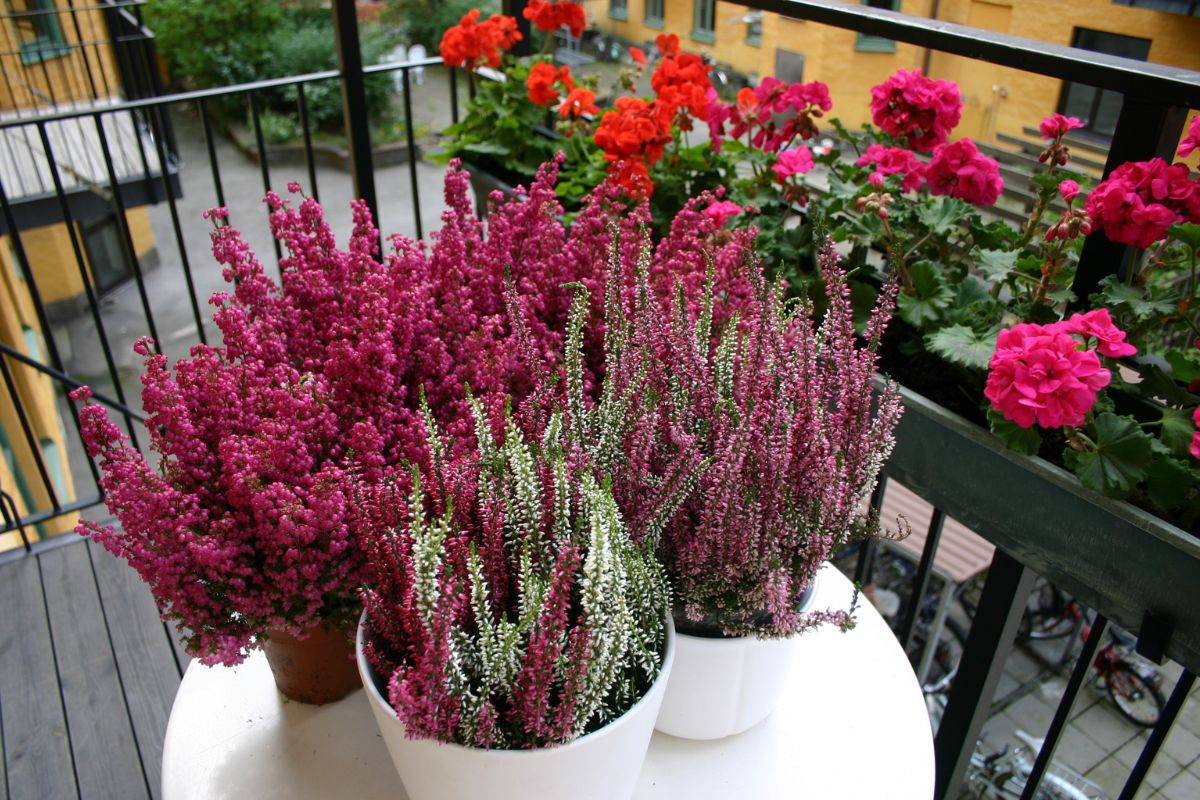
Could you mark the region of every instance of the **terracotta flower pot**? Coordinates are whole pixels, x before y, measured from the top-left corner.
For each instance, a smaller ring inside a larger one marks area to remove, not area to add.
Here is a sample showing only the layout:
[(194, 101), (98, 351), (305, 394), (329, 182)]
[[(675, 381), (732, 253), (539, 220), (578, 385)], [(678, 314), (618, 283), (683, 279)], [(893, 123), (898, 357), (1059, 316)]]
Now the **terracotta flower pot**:
[(263, 647), (278, 689), (285, 697), (300, 702), (319, 705), (339, 700), (362, 685), (354, 658), (354, 643), (353, 628), (332, 628), (320, 623), (297, 636), (278, 630), (268, 631)]

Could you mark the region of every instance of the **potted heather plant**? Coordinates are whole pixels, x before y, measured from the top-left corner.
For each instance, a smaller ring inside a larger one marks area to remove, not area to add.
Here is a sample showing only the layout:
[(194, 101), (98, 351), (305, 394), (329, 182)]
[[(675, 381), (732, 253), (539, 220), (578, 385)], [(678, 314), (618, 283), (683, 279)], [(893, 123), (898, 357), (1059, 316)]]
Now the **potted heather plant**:
[(819, 324), (809, 303), (786, 304), (778, 286), (767, 286), (756, 264), (746, 265), (754, 289), (725, 322), (713, 328), (711, 292), (690, 309), (683, 297), (639, 339), (648, 348), (662, 434), (656, 446), (662, 463), (702, 460), (705, 466), (680, 508), (660, 530), (658, 546), (676, 595), (675, 619), (680, 632), (676, 666), (657, 725), (659, 730), (685, 738), (715, 739), (748, 729), (771, 712), (786, 677), (795, 636), (819, 624), (852, 625), (851, 612), (807, 609), (803, 601), (826, 558), (851, 537), (879, 531), (875, 522), (862, 516), (862, 505), (891, 449), (901, 404), (896, 386), (876, 381), (876, 351), (890, 315), (894, 288), (885, 289), (866, 327), (864, 343), (857, 340), (846, 282), (831, 242), (819, 254), (827, 283), (827, 307)]
[[(632, 542), (610, 491), (574, 458), (573, 425), (554, 410), (539, 438), (526, 438), (511, 416), (499, 421), (474, 402), (476, 448), (462, 459), (445, 458), (450, 447), (430, 420), (429, 469), (414, 471), (406, 503), (398, 483), (364, 489), (363, 516), (370, 566), (359, 638), (358, 662), (371, 707), (408, 796), (417, 800), (448, 797), (543, 797), (620, 798), (632, 796), (674, 657), (666, 578), (652, 554)], [(581, 382), (582, 366), (577, 358), (574, 369)]]

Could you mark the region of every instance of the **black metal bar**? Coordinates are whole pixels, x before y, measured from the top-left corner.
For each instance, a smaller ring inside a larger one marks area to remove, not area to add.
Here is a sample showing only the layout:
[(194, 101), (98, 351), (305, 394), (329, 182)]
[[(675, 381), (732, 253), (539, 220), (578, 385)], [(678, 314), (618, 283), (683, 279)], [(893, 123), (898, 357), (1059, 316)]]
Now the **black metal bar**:
[(1196, 675), (1190, 670), (1185, 669), (1175, 686), (1162, 711), (1158, 721), (1151, 733), (1117, 800), (1133, 800), (1137, 792), (1149, 771), (1157, 754), (1173, 725), (1196, 679)]
[[(102, 317), (99, 311), (99, 305), (85, 261), (72, 214), (70, 210), (50, 141), (46, 131), (45, 122), (38, 122), (37, 127), (48, 161), (52, 179), (59, 202), (60, 209), (80, 274), (93, 320), (95, 324), (105, 361), (114, 384), (114, 389), (122, 406), (128, 406), (120, 379)], [(127, 414), (125, 416), (127, 431), (135, 448), (140, 449), (132, 417)]]
[(47, 495), (50, 499), (52, 507), (56, 513), (60, 511), (61, 506), (41, 450), (40, 443), (34, 433), (17, 387), (7, 363), (7, 359), (0, 355), (0, 371), (9, 394), (12, 399), (27, 446), (33, 455), (37, 469)]
[(449, 75), (450, 98), (451, 106), (451, 118), (453, 123), (459, 123), (460, 117), (457, 79), (458, 69), (453, 67), (448, 69)]
[(310, 190), (314, 199), (319, 203), (319, 193), (310, 126), (304, 84), (299, 84), (297, 88), (297, 100), (298, 118), (302, 130), (306, 163), (310, 186)]
[(527, 5), (526, 0), (502, 0), (501, 7), (504, 14), (515, 18), (522, 38), (513, 47), (511, 51), (514, 55), (519, 56), (530, 55), (533, 51), (531, 20), (526, 19), (522, 13)]
[[(946, 517), (942, 510), (935, 507), (932, 513), (922, 554), (913, 583), (911, 595), (898, 636), (902, 647), (907, 651), (925, 598), (934, 561)], [(937, 647), (932, 630), (926, 640), (926, 647)], [(943, 591), (951, 591), (950, 586), (944, 586)]]
[(196, 101), (202, 122), (203, 132), (217, 200), (217, 205), (222, 207), (226, 205), (215, 146), (211, 121), (207, 107), (207, 100), (202, 98)]
[(5, 521), (5, 531), (17, 530), (22, 542), (25, 554), (31, 552), (32, 545), (26, 532), (26, 528), (13, 499), (8, 493), (0, 489), (0, 505)]
[[(250, 98), (251, 112), (264, 193), (268, 193), (271, 189), (267, 150), (261, 123), (261, 111), (258, 92), (250, 92)], [(277, 263), (282, 260), (282, 250), (278, 239), (272, 237)]]
[(350, 166), (355, 196), (365, 202), (377, 224), (380, 219), (374, 179), (369, 117), (367, 110), (363, 65), (356, 11), (354, 0), (333, 0), (333, 19), (343, 100), (343, 109), (350, 154)]
[[(1186, 106), (1164, 103), (1126, 95), (1121, 110), (1104, 170), (1106, 177), (1118, 166), (1129, 161), (1143, 161), (1158, 156), (1171, 162), (1188, 113)], [(1112, 241), (1097, 228), (1085, 241), (1072, 287), (1075, 297), (1070, 306), (1071, 310), (1083, 310), (1089, 307), (1088, 297), (1098, 290), (1101, 279), (1114, 273), (1125, 279), (1132, 267), (1138, 251), (1132, 247)]]
[[(24, 526), (33, 527), (62, 515), (77, 512), (97, 505), (104, 501), (104, 496), (101, 492), (85, 499), (64, 503), (59, 512), (41, 511), (29, 514), (20, 521)], [(34, 543), (31, 549), (35, 551), (45, 551), (37, 546), (42, 545), (47, 549), (53, 549), (52, 543), (70, 539), (69, 535), (64, 534), (51, 537)], [(4, 553), (0, 553), (0, 564), (7, 563)]]
[(982, 593), (979, 604), (935, 740), (936, 774), (934, 800), (951, 800), (964, 779), (974, 747), (990, 709), (990, 702), (1000, 678), (1036, 575), (997, 547)]
[[(197, 293), (189, 258), (185, 244), (183, 231), (174, 193), (170, 184), (169, 159), (164, 138), (155, 137), (155, 141), (160, 167), (160, 175), (166, 198), (182, 269), (187, 286), (189, 301), (200, 342), (207, 345), (207, 339), (204, 327), (204, 320), (198, 302)], [(160, 131), (168, 126), (166, 107), (160, 105), (158, 111)]]
[[(416, 236), (417, 241), (423, 239), (423, 235), (417, 165), (417, 158), (414, 127), (412, 115), (410, 68), (404, 67), (402, 73), (405, 121), (406, 141)], [(376, 220), (378, 226), (380, 221)]]
[(895, 12), (872, 6), (824, 0), (737, 0), (738, 4), (780, 14), (786, 17), (817, 22), (1013, 68), (1018, 70), (1076, 82), (1162, 102), (1200, 108), (1200, 72), (1146, 62), (974, 28), (951, 22)]
[(162, 353), (161, 341), (150, 304), (141, 267), (126, 216), (126, 209), (121, 196), (120, 185), (117, 177), (100, 115), (95, 116), (97, 133), (112, 191), (111, 200), (113, 204), (117, 223), (127, 260), (133, 270), (136, 285), (150, 335), (154, 339), (156, 352)]
[(93, 100), (98, 100), (100, 96), (93, 76), (90, 62), (87, 55), (86, 48), (87, 44), (84, 39), (78, 17), (78, 10), (75, 5), (74, 0), (68, 0), (67, 4), (69, 9), (69, 12), (76, 34), (81, 46), (80, 51), (84, 64), (83, 69), (91, 89), (91, 95)]
[[(73, 390), (86, 385), (60, 370), (41, 363), (29, 357), (0, 340), (0, 353), (8, 356), (13, 359), (42, 373)], [(146, 423), (146, 417), (140, 412), (92, 388), (92, 399), (102, 404), (128, 415), (142, 423)]]
[(1043, 745), (1039, 752), (1021, 795), (1021, 800), (1033, 800), (1046, 770), (1049, 765), (1076, 698), (1086, 676), (1090, 669), (1108, 623), (1104, 615), (1097, 615), (1070, 677), (1045, 737)]

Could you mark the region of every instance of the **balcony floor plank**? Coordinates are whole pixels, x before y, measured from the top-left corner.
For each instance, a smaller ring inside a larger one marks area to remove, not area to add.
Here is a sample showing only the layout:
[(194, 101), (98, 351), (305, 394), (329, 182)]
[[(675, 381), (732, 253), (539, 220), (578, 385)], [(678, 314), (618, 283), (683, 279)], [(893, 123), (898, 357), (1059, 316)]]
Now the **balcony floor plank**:
[[(117, 798), (132, 800), (149, 797), (147, 779), (143, 771), (118, 669), (86, 546), (75, 545), (58, 548), (40, 555), (51, 628), (53, 633), (76, 770), (83, 800)], [(113, 628), (130, 622), (113, 617)]]
[(0, 570), (0, 660), (0, 721), (3, 725), (5, 784), (13, 800), (24, 798), (72, 798), (77, 796), (67, 726), (62, 706), (37, 557), (28, 557), (5, 565)]
[(88, 546), (99, 586), (105, 614), (109, 621), (113, 646), (123, 685), (138, 750), (152, 797), (156, 800), (160, 795), (162, 745), (172, 704), (180, 683), (181, 674), (152, 596), (133, 569), (94, 543), (89, 541)]

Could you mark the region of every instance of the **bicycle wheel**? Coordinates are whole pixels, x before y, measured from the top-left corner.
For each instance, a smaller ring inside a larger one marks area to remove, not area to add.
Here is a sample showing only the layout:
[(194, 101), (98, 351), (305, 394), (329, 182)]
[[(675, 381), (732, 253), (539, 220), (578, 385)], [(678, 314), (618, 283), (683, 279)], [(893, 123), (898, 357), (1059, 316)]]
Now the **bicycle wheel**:
[[(928, 673), (925, 677), (923, 689), (927, 690), (934, 686), (943, 690), (956, 673), (964, 648), (966, 633), (957, 621), (947, 618), (933, 655)], [(929, 629), (929, 619), (922, 619), (913, 633), (908, 650), (910, 661), (917, 667), (924, 651)]]
[(1121, 714), (1135, 724), (1145, 727), (1152, 727), (1158, 722), (1165, 700), (1160, 690), (1144, 677), (1128, 662), (1120, 661), (1114, 667), (1113, 671), (1107, 675), (1105, 681), (1107, 693)]
[(1069, 635), (1074, 631), (1077, 623), (1077, 614), (1072, 613), (1072, 599), (1044, 578), (1038, 578), (1027, 604), (1027, 608), (1019, 624), (1017, 636), (1018, 641), (1055, 639)]

